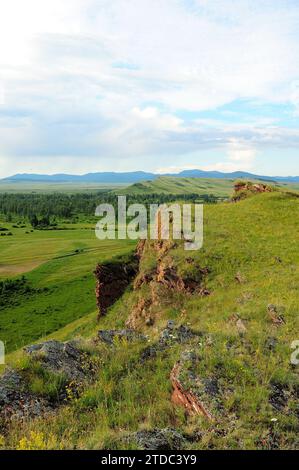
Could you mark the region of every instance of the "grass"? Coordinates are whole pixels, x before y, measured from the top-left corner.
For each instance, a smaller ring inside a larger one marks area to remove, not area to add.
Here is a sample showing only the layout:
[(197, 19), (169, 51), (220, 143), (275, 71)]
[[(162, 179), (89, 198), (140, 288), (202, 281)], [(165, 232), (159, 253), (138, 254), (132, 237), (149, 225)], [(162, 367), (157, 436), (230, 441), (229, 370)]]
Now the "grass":
[(71, 230), (45, 231), (36, 231), (28, 234), (28, 227), (22, 228), (10, 228), (13, 233), (13, 237), (2, 237), (0, 241), (0, 279), (11, 278), (17, 278), (24, 273), (28, 286), (32, 289), (29, 293), (17, 292), (13, 296), (0, 311), (0, 339), (5, 342), (6, 352), (10, 352), (37, 339), (61, 328), (77, 319), (95, 311), (96, 307), (94, 292), (95, 280), (93, 274), (96, 263), (105, 261), (114, 256), (126, 253), (134, 248), (134, 242), (113, 240), (101, 241), (96, 238), (92, 225), (81, 224), (76, 226), (70, 226)]
[(123, 188), (127, 186), (127, 184), (121, 183), (84, 183), (80, 182), (76, 183), (58, 183), (36, 182), (17, 182), (17, 183), (6, 181), (0, 181), (0, 192), (15, 193), (46, 193), (61, 192), (65, 193), (88, 192), (104, 191), (116, 189)]

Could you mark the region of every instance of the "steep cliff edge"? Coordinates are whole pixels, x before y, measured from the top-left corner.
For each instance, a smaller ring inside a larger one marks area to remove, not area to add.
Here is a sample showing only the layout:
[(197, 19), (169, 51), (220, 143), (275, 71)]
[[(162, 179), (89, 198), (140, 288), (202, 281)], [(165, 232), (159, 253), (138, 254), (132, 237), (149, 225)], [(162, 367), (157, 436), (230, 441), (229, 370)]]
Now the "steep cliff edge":
[(137, 254), (133, 253), (132, 255), (114, 260), (113, 262), (108, 262), (97, 266), (94, 273), (96, 278), (96, 287), (95, 291), (98, 310), (98, 320), (107, 313), (107, 309), (114, 304), (114, 302), (121, 297), (133, 278), (134, 278), (138, 271), (138, 266), (139, 260)]
[[(134, 281), (133, 286), (135, 294), (134, 299), (135, 300), (126, 322), (126, 326), (132, 328), (142, 328), (145, 326), (153, 326), (156, 320), (160, 318), (164, 308), (170, 305), (179, 305), (185, 296), (203, 296), (211, 294), (205, 286), (205, 278), (209, 272), (208, 267), (201, 267), (198, 262), (187, 252), (182, 251), (182, 244), (169, 240), (160, 240), (158, 241), (148, 241), (139, 245), (139, 269)], [(179, 256), (180, 262), (177, 261)]]

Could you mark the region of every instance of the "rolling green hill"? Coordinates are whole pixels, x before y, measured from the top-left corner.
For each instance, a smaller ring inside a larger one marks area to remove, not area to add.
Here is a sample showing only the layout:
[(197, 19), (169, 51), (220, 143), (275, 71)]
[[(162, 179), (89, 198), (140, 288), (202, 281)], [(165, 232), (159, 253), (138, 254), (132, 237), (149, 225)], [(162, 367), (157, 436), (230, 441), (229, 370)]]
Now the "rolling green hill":
[(178, 194), (212, 194), (221, 197), (228, 197), (232, 194), (233, 180), (222, 180), (198, 178), (189, 178), (165, 176), (161, 176), (155, 180), (136, 183), (117, 192), (123, 194), (148, 194), (153, 193), (157, 194), (161, 193)]
[[(236, 180), (230, 179), (212, 179), (204, 178), (184, 177), (162, 176), (157, 179), (139, 182), (118, 190), (113, 191), (118, 194), (137, 195), (157, 194), (186, 195), (190, 194), (207, 195), (212, 195), (221, 199), (226, 199), (232, 196), (234, 184)], [(295, 183), (278, 183), (272, 182), (272, 186), (285, 190), (298, 191), (299, 189), (299, 185)], [(252, 182), (262, 182), (259, 180), (252, 180)]]

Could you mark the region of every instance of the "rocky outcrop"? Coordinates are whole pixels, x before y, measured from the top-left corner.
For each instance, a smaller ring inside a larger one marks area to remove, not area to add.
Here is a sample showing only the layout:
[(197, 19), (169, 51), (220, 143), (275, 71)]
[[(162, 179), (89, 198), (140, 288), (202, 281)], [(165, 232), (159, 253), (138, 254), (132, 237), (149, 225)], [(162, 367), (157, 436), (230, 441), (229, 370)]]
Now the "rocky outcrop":
[(34, 363), (38, 362), (44, 369), (56, 375), (60, 374), (64, 378), (57, 389), (57, 393), (55, 397), (31, 392), (31, 382), (36, 372), (34, 367), (29, 366), (24, 369), (16, 370), (7, 368), (2, 376), (0, 376), (0, 426), (5, 427), (14, 419), (20, 420), (38, 417), (50, 413), (54, 412), (55, 409), (69, 398), (66, 390), (66, 386), (77, 395), (84, 381), (89, 380), (93, 375), (93, 369), (90, 361), (86, 354), (79, 349), (75, 342), (67, 342), (63, 343), (55, 340), (51, 340), (43, 343), (31, 345), (23, 349)]
[(169, 320), (165, 329), (161, 333), (158, 341), (155, 343), (148, 346), (142, 351), (140, 359), (142, 363), (143, 362), (156, 357), (158, 352), (162, 352), (166, 350), (174, 344), (185, 344), (197, 338), (201, 337), (202, 333), (193, 331), (192, 329), (185, 325), (176, 326), (175, 322), (173, 320)]
[[(194, 264), (194, 270), (188, 270), (184, 273), (180, 272), (171, 254), (170, 250), (177, 246), (172, 240), (160, 240), (142, 245), (141, 254), (141, 261), (144, 256), (156, 260), (156, 264), (151, 262), (151, 268), (140, 271), (134, 281), (133, 285), (135, 292), (142, 290), (139, 298), (133, 307), (125, 325), (129, 328), (137, 329), (145, 325), (152, 326), (159, 311), (163, 305), (170, 303), (172, 298), (175, 294), (180, 293), (187, 295), (198, 295), (205, 296), (211, 293), (203, 284), (204, 279), (209, 272), (209, 268), (197, 266), (194, 260), (189, 257), (186, 261), (186, 265)], [(143, 286), (147, 286), (147, 292), (146, 297), (142, 288)]]
[(38, 397), (28, 391), (27, 383), (20, 373), (12, 369), (7, 369), (0, 378), (0, 426), (5, 427), (6, 423), (13, 419), (24, 420), (22, 419), (37, 417), (52, 410), (48, 401), (42, 397)]
[[(196, 267), (193, 272), (196, 272), (196, 276), (184, 275), (180, 275), (173, 259), (169, 255), (170, 250), (176, 247), (176, 243), (171, 240), (160, 240), (152, 241), (140, 240), (137, 245), (136, 251), (131, 258), (126, 260), (122, 259), (109, 263), (98, 265), (95, 271), (96, 281), (96, 298), (98, 309), (98, 319), (107, 313), (108, 308), (114, 304), (123, 294), (130, 283), (134, 278), (133, 287), (135, 292), (141, 290), (142, 286), (148, 285), (148, 295), (144, 296), (142, 293), (132, 309), (126, 323), (126, 328), (135, 330), (144, 325), (150, 326), (154, 324), (155, 318), (155, 311), (161, 305), (164, 299), (170, 300), (172, 293), (177, 292), (181, 292), (187, 294), (209, 295), (210, 291), (202, 285), (202, 281), (209, 271), (207, 268)], [(144, 269), (142, 265), (145, 256), (150, 259), (151, 268)], [(193, 259), (189, 257), (187, 264), (194, 263)], [(152, 257), (156, 261), (156, 265), (152, 261)]]
[[(158, 265), (156, 275), (156, 281), (169, 289), (193, 294), (194, 292), (203, 293), (203, 292), (199, 283), (198, 280), (191, 277), (183, 276), (178, 275), (177, 270), (171, 261), (168, 265), (167, 260), (166, 262), (162, 262)], [(202, 268), (198, 267), (198, 271), (197, 274), (203, 278), (209, 272), (208, 268)], [(208, 291), (207, 291), (205, 295), (208, 295)]]
[(279, 412), (287, 416), (292, 415), (296, 416), (297, 419), (299, 419), (299, 385), (292, 385), (275, 381), (271, 381), (270, 385), (269, 402), (274, 409)]
[(111, 306), (121, 297), (133, 278), (135, 277), (138, 269), (138, 257), (134, 255), (129, 262), (121, 262), (107, 263), (102, 265), (98, 265), (94, 273), (96, 278), (96, 299), (98, 310), (98, 319), (107, 313), (107, 309)]
[(31, 345), (23, 350), (34, 359), (39, 361), (44, 367), (52, 372), (63, 374), (68, 380), (75, 381), (82, 381), (86, 376), (90, 368), (88, 365), (88, 361), (83, 352), (77, 348), (75, 342), (68, 342), (62, 343), (55, 340), (51, 340), (43, 343)]
[(235, 183), (234, 188), (235, 193), (233, 197), (233, 201), (237, 201), (245, 198), (249, 195), (264, 193), (267, 193), (275, 191), (274, 187), (264, 183), (255, 183), (248, 181), (239, 181)]
[(273, 188), (269, 185), (264, 183), (253, 183), (244, 181), (240, 181), (240, 182), (235, 183), (234, 188), (235, 192), (237, 193), (244, 190), (256, 193), (272, 192)]
[(185, 388), (180, 378), (181, 371), (182, 365), (178, 362), (173, 368), (170, 377), (173, 389), (171, 400), (176, 405), (183, 407), (188, 415), (203, 415), (209, 420), (213, 419), (212, 415), (206, 406), (199, 399), (191, 389)]
[(247, 328), (244, 322), (239, 315), (240, 314), (234, 313), (236, 314), (231, 315), (229, 319), (230, 323), (236, 327), (236, 329), (240, 336), (244, 336), (247, 331)]
[(217, 377), (212, 376), (204, 377), (200, 377), (197, 372), (197, 364), (200, 358), (192, 351), (187, 351), (182, 354), (181, 358), (174, 366), (170, 375), (170, 379), (173, 390), (171, 399), (175, 406), (183, 407), (187, 415), (192, 416), (197, 415), (201, 415), (210, 421), (215, 421), (219, 413), (223, 411), (223, 407), (221, 397), (221, 392)]

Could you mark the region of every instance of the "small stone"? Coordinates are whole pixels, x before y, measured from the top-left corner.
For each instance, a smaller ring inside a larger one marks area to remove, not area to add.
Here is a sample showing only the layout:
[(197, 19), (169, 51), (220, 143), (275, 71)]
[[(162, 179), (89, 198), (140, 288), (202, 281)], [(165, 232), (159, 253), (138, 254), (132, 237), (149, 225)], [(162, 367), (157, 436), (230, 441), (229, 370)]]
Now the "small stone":
[(268, 314), (273, 324), (278, 325), (280, 325), (285, 324), (285, 320), (283, 316), (279, 314), (279, 310), (283, 310), (283, 308), (282, 307), (278, 308), (276, 305), (270, 304), (267, 306)]
[(185, 362), (186, 361), (196, 362), (197, 356), (195, 352), (191, 350), (192, 351), (184, 351), (181, 356), (181, 361)]
[(235, 279), (239, 284), (243, 284), (246, 280), (245, 279), (240, 272), (238, 272), (235, 277)]
[(246, 329), (245, 325), (241, 319), (238, 319), (236, 323), (236, 325), (238, 332), (240, 335), (244, 335), (247, 331), (247, 327)]
[(175, 321), (171, 320), (170, 319), (167, 323), (167, 328), (171, 330), (173, 330), (175, 327)]
[(274, 337), (268, 337), (265, 342), (265, 348), (271, 351), (275, 351), (276, 347), (278, 343), (278, 340)]

